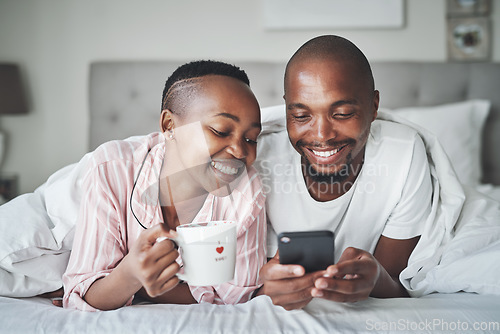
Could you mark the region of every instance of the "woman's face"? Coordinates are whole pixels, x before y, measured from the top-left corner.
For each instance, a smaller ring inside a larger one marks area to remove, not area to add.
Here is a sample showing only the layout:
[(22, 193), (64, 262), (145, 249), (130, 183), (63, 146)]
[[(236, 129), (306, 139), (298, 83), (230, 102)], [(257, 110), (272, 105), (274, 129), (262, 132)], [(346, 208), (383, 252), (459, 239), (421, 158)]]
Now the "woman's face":
[(260, 109), (257, 101), (249, 87), (239, 80), (230, 77), (218, 75), (210, 75), (200, 79), (198, 87), (183, 111), (174, 111), (172, 118), (174, 126), (174, 138), (178, 151), (179, 161), (178, 171), (186, 171), (192, 181), (208, 192), (223, 188), (222, 196), (227, 193), (226, 188), (246, 172), (246, 168), (252, 165), (256, 157), (256, 141), (261, 129), (260, 118)]

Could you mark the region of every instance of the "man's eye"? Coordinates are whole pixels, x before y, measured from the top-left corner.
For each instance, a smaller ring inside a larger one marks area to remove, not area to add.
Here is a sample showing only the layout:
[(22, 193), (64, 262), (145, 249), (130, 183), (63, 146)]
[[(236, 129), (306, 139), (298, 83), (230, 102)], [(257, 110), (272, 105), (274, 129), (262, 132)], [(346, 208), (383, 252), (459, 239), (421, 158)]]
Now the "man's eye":
[(333, 115), (334, 118), (345, 119), (352, 117), (355, 113), (353, 112), (349, 112), (345, 113), (337, 113)]
[(298, 114), (296, 115), (292, 115), (292, 117), (296, 120), (300, 121), (304, 121), (308, 119), (309, 117), (309, 115), (303, 114)]

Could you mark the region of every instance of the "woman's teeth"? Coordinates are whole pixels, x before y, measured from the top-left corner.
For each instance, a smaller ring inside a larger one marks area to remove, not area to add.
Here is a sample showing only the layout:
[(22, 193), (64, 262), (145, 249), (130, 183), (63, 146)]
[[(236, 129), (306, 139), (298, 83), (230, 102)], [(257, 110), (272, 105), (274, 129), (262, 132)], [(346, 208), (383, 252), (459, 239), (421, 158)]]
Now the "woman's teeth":
[(238, 168), (231, 167), (218, 162), (216, 162), (212, 161), (211, 163), (212, 167), (225, 174), (230, 175), (236, 175), (238, 172)]
[(329, 157), (335, 154), (340, 150), (338, 149), (333, 149), (335, 150), (325, 151), (320, 151), (312, 150), (313, 153), (318, 156), (323, 157)]

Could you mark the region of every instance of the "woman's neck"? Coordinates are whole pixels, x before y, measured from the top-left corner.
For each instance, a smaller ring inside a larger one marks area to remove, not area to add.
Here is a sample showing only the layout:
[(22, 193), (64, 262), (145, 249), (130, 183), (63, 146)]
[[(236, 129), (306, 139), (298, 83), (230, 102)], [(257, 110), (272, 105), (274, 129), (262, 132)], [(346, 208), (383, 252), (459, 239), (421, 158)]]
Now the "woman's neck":
[[(191, 223), (194, 219), (202, 207), (208, 195), (208, 193), (199, 196), (195, 196), (191, 198), (177, 201), (175, 197), (175, 190), (172, 189), (167, 196), (171, 198), (173, 197), (173, 201), (167, 200), (161, 196), (164, 192), (160, 191), (160, 200), (164, 221), (171, 229), (175, 229), (178, 225)], [(169, 182), (163, 182), (167, 184), (167, 188)], [(160, 184), (160, 189), (162, 188)]]
[(161, 205), (165, 223), (172, 229), (181, 224), (186, 224), (192, 222), (203, 205), (208, 195), (208, 193), (195, 181), (187, 170), (182, 168), (175, 144), (170, 141), (166, 141), (165, 156), (160, 174), (159, 187), (160, 205)]

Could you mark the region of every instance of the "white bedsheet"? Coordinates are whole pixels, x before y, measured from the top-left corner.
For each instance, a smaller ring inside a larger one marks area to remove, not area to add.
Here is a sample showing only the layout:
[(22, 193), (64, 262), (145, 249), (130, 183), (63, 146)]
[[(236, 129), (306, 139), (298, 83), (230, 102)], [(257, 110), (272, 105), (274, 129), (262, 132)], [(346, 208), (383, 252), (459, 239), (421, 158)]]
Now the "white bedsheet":
[(258, 297), (245, 304), (220, 306), (208, 304), (192, 305), (158, 305), (151, 304), (135, 305), (117, 310), (93, 313), (59, 308), (50, 304), (50, 300), (39, 298), (20, 299), (0, 297), (0, 333), (163, 333), (348, 333), (375, 333), (394, 332), (425, 333), (448, 332), (492, 333), (500, 331), (500, 297), (465, 293), (456, 294), (432, 294), (421, 298), (369, 299), (356, 303), (344, 304), (315, 299), (303, 310), (286, 311), (282, 308), (273, 305), (267, 296)]
[(485, 194), (499, 202), (500, 202), (500, 186), (496, 186), (491, 184), (482, 184), (476, 187), (477, 192), (478, 191), (484, 194)]

